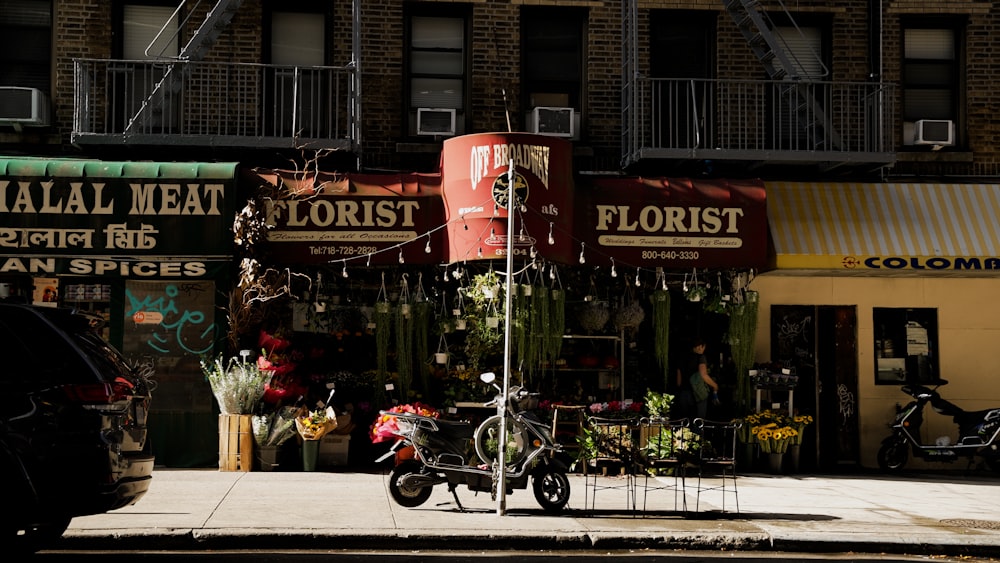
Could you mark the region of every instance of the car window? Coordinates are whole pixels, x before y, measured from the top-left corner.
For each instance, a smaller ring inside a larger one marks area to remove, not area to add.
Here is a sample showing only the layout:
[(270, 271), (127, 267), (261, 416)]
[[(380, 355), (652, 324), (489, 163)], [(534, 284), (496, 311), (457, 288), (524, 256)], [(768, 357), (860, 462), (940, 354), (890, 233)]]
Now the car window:
[(98, 368), (104, 378), (109, 381), (120, 375), (131, 374), (132, 370), (119, 352), (95, 333), (91, 331), (75, 332), (73, 337), (79, 347), (89, 356), (91, 360)]
[(12, 378), (31, 380), (38, 387), (94, 381), (93, 369), (82, 359), (79, 353), (62, 334), (29, 309), (22, 307), (1, 307), (0, 312), (0, 329), (5, 336), (5, 352), (7, 349), (6, 341), (11, 343), (11, 349), (17, 351), (5, 353), (5, 363), (12, 362), (17, 366), (16, 370), (2, 370)]

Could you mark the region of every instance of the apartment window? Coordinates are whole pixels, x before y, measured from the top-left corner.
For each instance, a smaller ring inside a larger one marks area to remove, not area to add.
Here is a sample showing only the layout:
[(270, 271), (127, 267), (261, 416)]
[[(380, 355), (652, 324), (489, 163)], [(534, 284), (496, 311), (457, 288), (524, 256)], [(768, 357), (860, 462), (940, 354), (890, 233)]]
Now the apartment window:
[(14, 86), (35, 88), (49, 95), (51, 82), (51, 0), (0, 0), (0, 86)]
[(447, 136), (464, 133), (468, 65), (467, 56), (467, 17), (449, 14), (429, 13), (415, 13), (408, 17), (407, 69), (408, 101), (408, 134), (414, 135)]
[(836, 149), (833, 133), (828, 127), (830, 122), (828, 112), (831, 107), (828, 67), (825, 63), (824, 35), (823, 28), (813, 25), (775, 26), (773, 32), (785, 55), (791, 68), (784, 68), (784, 63), (779, 59), (775, 60), (776, 66), (785, 72), (784, 80), (797, 83), (792, 89), (783, 84), (775, 86), (773, 94), (776, 100), (776, 110), (771, 120), (775, 147), (784, 150), (821, 150)]
[(932, 308), (873, 308), (874, 343), (877, 384), (934, 383), (939, 380), (937, 310)]
[(932, 144), (947, 144), (949, 133), (953, 144), (959, 118), (959, 111), (963, 80), (960, 65), (962, 48), (960, 31), (954, 27), (932, 27), (916, 24), (908, 25), (904, 23), (903, 36), (902, 85), (904, 133), (903, 145)]
[(714, 12), (674, 11), (659, 10), (651, 13), (650, 30), (650, 68), (652, 80), (652, 141), (655, 147), (670, 148), (693, 148), (712, 146), (712, 140), (705, 137), (715, 131), (710, 125), (715, 105), (713, 98), (713, 91), (706, 79), (712, 78), (715, 65), (715, 29), (717, 16)]
[[(179, 55), (180, 39), (178, 35), (179, 19), (174, 13), (175, 6), (146, 3), (127, 3), (118, 5), (119, 41), (116, 47), (123, 62), (110, 68), (114, 99), (110, 104), (116, 131), (127, 131), (133, 133), (162, 133), (174, 129), (180, 120), (180, 110), (179, 95), (173, 94), (170, 88), (156, 89), (170, 67), (169, 61)], [(157, 98), (152, 94), (158, 91), (161, 95)]]
[(584, 68), (584, 43), (587, 12), (581, 9), (538, 7), (524, 7), (521, 12), (522, 30), (522, 84), (528, 117), (527, 130), (550, 132), (556, 131), (560, 134), (567, 134), (561, 127), (566, 123), (555, 121), (545, 130), (544, 118), (532, 110), (538, 107), (559, 107), (572, 108), (573, 135), (578, 137), (580, 116), (583, 110)]
[(317, 68), (327, 64), (327, 13), (320, 11), (289, 11), (287, 2), (275, 3), (268, 17), (268, 62), (273, 66), (269, 69), (263, 108), (267, 115), (267, 122), (273, 136), (294, 136), (311, 138), (326, 137), (332, 133), (331, 119), (336, 102), (332, 97), (335, 75), (329, 69)]

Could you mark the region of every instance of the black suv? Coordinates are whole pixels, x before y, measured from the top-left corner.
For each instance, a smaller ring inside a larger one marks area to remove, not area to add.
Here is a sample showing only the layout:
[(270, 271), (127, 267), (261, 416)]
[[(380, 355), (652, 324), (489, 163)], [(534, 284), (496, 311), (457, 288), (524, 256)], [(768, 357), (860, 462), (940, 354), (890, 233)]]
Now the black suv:
[(121, 354), (97, 335), (102, 319), (69, 309), (0, 303), (0, 477), (5, 496), (0, 515), (0, 544), (12, 545), (20, 551), (35, 551), (62, 535), (73, 517), (101, 513), (135, 503), (148, 490), (155, 461), (148, 447), (146, 423), (152, 385), (125, 361)]

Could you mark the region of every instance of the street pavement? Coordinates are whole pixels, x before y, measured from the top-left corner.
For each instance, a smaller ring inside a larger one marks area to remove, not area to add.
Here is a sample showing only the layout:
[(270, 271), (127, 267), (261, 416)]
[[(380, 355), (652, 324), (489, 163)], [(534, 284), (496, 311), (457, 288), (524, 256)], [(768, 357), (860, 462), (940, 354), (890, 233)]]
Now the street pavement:
[[(794, 475), (746, 474), (737, 478), (739, 513), (731, 492), (723, 500), (719, 491), (705, 491), (695, 512), (694, 478), (686, 480), (688, 512), (674, 511), (674, 491), (651, 490), (642, 509), (644, 478), (637, 478), (638, 508), (632, 511), (625, 487), (627, 478), (601, 477), (597, 492), (587, 489), (584, 475), (571, 475), (572, 496), (566, 510), (558, 516), (542, 513), (530, 489), (508, 493), (503, 511), (489, 494), (457, 490), (465, 511), (460, 511), (445, 486), (437, 486), (428, 502), (414, 509), (394, 504), (387, 489), (388, 471), (252, 472), (222, 472), (212, 469), (155, 469), (149, 492), (136, 504), (106, 514), (75, 518), (55, 549), (374, 549), (385, 550), (482, 549), (557, 550), (580, 549), (689, 549), (843, 553), (847, 552), (990, 557), (1000, 557), (1000, 476), (983, 471), (920, 473), (889, 477), (880, 474)], [(661, 476), (658, 486), (673, 484), (673, 478)]]

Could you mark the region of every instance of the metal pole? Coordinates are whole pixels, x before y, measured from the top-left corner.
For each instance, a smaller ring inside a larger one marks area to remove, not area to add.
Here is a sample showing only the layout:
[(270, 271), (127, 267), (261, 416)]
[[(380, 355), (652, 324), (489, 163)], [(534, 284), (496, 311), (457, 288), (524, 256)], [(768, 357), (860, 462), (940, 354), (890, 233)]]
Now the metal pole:
[(507, 421), (508, 412), (506, 407), (508, 398), (511, 364), (512, 300), (513, 256), (514, 210), (515, 202), (515, 161), (511, 159), (508, 172), (507, 213), (506, 252), (506, 265), (507, 275), (505, 291), (504, 357), (503, 376), (503, 407), (500, 413), (500, 424), (498, 454), (499, 463), (497, 505), (497, 514), (501, 516), (505, 514), (506, 508), (506, 475)]

